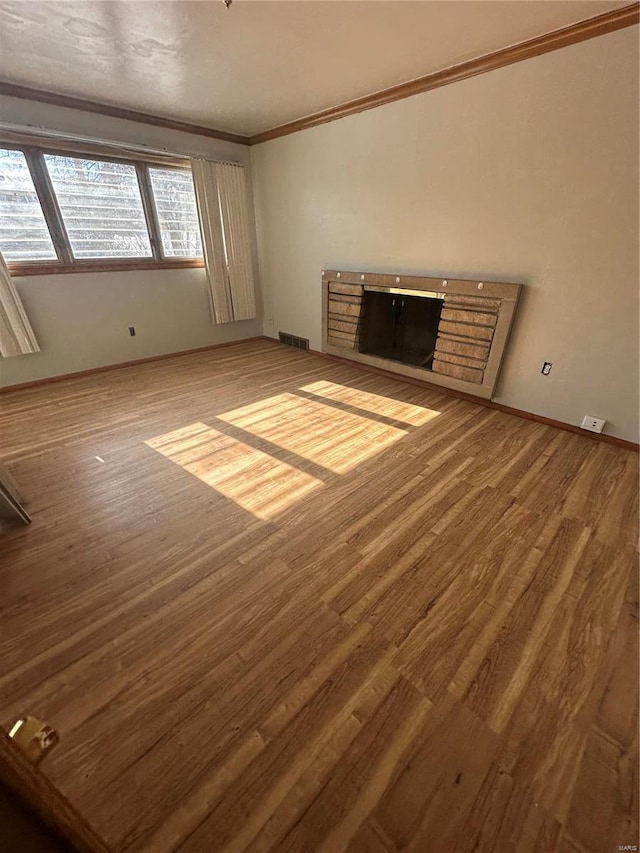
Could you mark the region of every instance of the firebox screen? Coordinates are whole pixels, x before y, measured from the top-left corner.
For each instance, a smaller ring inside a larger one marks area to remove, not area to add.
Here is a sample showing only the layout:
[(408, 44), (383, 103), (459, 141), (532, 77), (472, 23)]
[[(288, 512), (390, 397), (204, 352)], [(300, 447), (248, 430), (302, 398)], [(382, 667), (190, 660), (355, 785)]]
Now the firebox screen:
[(432, 364), (439, 322), (443, 303), (441, 299), (428, 297), (401, 295), (391, 293), (366, 290), (364, 296), (364, 307), (361, 325), (360, 352), (430, 369)]

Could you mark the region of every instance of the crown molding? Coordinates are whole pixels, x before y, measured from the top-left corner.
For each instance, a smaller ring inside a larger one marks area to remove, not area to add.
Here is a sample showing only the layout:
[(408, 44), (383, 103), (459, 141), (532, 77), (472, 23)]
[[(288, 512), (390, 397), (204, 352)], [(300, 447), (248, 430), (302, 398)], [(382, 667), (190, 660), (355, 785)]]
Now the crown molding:
[(0, 95), (29, 100), (111, 117), (165, 128), (243, 145), (249, 145), (248, 137), (211, 128), (149, 114), (70, 96), (64, 95), (0, 80)]
[(599, 15), (511, 46), (395, 86), (310, 115), (249, 137), (249, 144), (254, 145), (295, 133), (422, 93), (547, 53), (621, 29), (638, 24), (640, 19), (640, 2), (635, 2), (628, 6)]
[(545, 34), (520, 43), (342, 104), (248, 137), (215, 129), (75, 97), (60, 94), (0, 80), (0, 95), (24, 99), (169, 129), (242, 145), (254, 145), (288, 135), (453, 83), (553, 51), (624, 28), (638, 24), (640, 19), (640, 1), (629, 5)]

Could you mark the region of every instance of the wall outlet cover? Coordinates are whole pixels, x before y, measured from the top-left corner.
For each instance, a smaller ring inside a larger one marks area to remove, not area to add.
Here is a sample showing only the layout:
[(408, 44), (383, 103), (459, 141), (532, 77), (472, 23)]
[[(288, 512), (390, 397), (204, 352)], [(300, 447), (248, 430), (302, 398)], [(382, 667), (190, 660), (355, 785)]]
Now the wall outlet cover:
[(581, 428), (597, 433), (602, 433), (606, 420), (591, 416), (585, 415), (581, 424)]

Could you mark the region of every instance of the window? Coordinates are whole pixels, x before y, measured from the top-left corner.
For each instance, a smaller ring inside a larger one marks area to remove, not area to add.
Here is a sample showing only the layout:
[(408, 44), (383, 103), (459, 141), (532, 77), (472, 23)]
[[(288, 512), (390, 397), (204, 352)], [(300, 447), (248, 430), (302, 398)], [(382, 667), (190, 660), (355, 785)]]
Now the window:
[(59, 207), (74, 258), (104, 258), (153, 257), (135, 166), (125, 164), (45, 154), (44, 158)]
[(190, 172), (164, 169), (150, 168), (149, 172), (164, 254), (169, 257), (176, 256), (193, 257), (202, 255), (202, 248), (197, 209), (192, 176)]
[(0, 150), (0, 248), (7, 261), (40, 260), (56, 259), (57, 256), (24, 154), (17, 150)]
[(183, 165), (156, 166), (146, 162), (98, 157), (41, 149), (32, 145), (0, 148), (0, 248), (13, 274), (31, 274), (43, 272), (190, 266), (203, 266), (201, 238), (191, 169)]

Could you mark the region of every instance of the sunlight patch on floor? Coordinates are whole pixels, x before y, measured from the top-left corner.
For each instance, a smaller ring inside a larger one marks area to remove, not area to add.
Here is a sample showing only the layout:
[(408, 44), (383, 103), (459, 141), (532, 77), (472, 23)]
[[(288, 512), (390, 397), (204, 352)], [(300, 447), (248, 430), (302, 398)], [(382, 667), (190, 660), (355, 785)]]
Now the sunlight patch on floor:
[(345, 473), (407, 435), (407, 431), (377, 421), (371, 418), (344, 411), (324, 403), (289, 393), (283, 393), (219, 415), (219, 419), (300, 456), (338, 474)]
[(320, 480), (249, 445), (226, 435), (202, 423), (195, 423), (185, 427), (145, 441), (146, 445), (155, 450), (246, 510), (263, 520), (271, 519), (292, 504), (323, 484)]
[(300, 390), (321, 397), (350, 405), (359, 409), (403, 422), (410, 426), (420, 426), (438, 416), (441, 412), (424, 407), (359, 389), (341, 385), (328, 381), (319, 381), (301, 387)]

